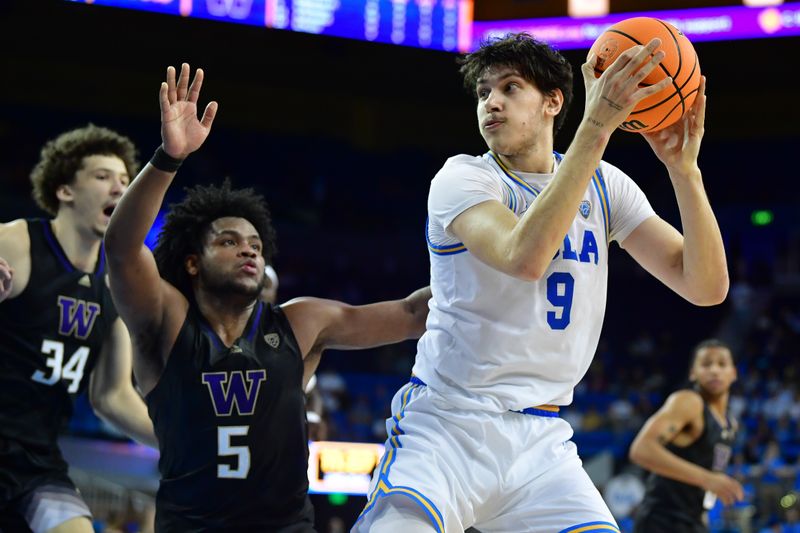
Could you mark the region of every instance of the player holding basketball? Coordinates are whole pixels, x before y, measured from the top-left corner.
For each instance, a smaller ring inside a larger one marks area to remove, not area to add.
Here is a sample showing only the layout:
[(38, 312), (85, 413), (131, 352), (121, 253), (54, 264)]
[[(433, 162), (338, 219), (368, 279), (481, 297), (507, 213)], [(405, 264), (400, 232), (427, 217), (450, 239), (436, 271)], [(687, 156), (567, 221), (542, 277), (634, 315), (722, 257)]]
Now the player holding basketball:
[(736, 430), (736, 422), (728, 417), (729, 389), (738, 376), (730, 349), (720, 341), (711, 339), (701, 343), (695, 348), (689, 377), (694, 387), (672, 393), (661, 409), (649, 418), (635, 439), (630, 450), (630, 460), (650, 471), (645, 496), (637, 511), (635, 533), (707, 533), (708, 528), (704, 521), (704, 511), (712, 508), (718, 496), (726, 506), (743, 499), (743, 489), (740, 483), (723, 473), (730, 459)]
[(115, 210), (106, 237), (113, 294), (134, 341), (134, 371), (142, 387), (159, 440), (161, 481), (157, 496), (157, 531), (281, 532), (301, 533), (313, 531), (313, 517), (308, 495), (308, 457), (304, 389), (326, 348), (362, 348), (418, 337), (423, 333), (430, 291), (423, 288), (405, 299), (355, 307), (328, 300), (299, 298), (277, 307), (260, 301), (267, 263), (274, 247), (274, 234), (265, 202), (251, 190), (231, 190), (229, 185), (191, 188), (185, 200), (171, 208), (153, 254), (143, 242), (182, 160), (200, 147), (208, 135), (218, 104), (210, 103), (199, 121), (196, 106), (204, 74), (200, 69), (189, 87), (189, 65), (183, 64), (178, 82), (171, 66), (160, 92), (163, 143)]
[(35, 200), (54, 219), (21, 219), (0, 225), (0, 415), (0, 532), (92, 532), (90, 511), (67, 475), (67, 466), (56, 443), (59, 432), (70, 420), (74, 398), (88, 388), (91, 402), (97, 414), (140, 441), (156, 447), (155, 436), (144, 403), (132, 385), (130, 339), (122, 321), (118, 318), (106, 282), (105, 261), (101, 243), (112, 210), (128, 187), (129, 177), (138, 168), (132, 141), (110, 130), (91, 125), (64, 133), (46, 144), (31, 176)]
[(540, 533), (618, 531), (610, 512), (581, 466), (569, 425), (558, 417), (559, 406), (570, 404), (574, 388), (589, 366), (599, 338), (605, 303), (609, 243), (615, 240), (647, 270), (693, 304), (712, 305), (724, 300), (728, 285), (725, 255), (719, 229), (704, 191), (697, 158), (703, 131), (705, 103), (702, 84), (694, 107), (677, 125), (645, 137), (671, 177), (680, 209), (684, 236), (656, 215), (638, 186), (620, 170), (600, 160), (611, 135), (638, 101), (670, 84), (670, 78), (644, 89), (638, 83), (662, 60), (658, 39), (624, 52), (597, 80), (593, 74), (596, 58), (590, 57), (582, 68), (587, 91), (584, 116), (565, 156), (553, 153), (553, 139), (572, 97), (572, 69), (564, 57), (523, 33), (491, 41), (463, 59), (464, 84), (476, 95), (478, 125), (490, 151), (479, 157), (460, 155), (449, 159), (432, 181), (428, 202), (428, 239), (433, 297), (425, 335), (420, 339), (412, 380), (395, 395), (384, 457), (374, 475), (368, 502), (353, 531), (456, 532), (473, 526), (484, 533), (518, 531)]

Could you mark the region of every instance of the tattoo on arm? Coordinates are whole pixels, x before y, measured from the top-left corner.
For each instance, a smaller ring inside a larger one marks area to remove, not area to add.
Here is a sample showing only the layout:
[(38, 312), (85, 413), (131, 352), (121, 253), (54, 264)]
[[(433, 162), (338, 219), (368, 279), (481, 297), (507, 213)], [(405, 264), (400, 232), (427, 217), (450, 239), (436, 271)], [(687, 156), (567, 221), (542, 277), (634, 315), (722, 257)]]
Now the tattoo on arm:
[(658, 442), (663, 445), (666, 445), (672, 438), (677, 431), (677, 427), (672, 423), (662, 434), (658, 436)]
[(603, 123), (590, 117), (589, 116), (588, 120), (590, 123), (598, 127), (603, 127), (604, 125)]
[(602, 95), (602, 99), (606, 101), (608, 104), (610, 106), (616, 110), (618, 110), (618, 111), (623, 109), (622, 106), (614, 102), (608, 98)]

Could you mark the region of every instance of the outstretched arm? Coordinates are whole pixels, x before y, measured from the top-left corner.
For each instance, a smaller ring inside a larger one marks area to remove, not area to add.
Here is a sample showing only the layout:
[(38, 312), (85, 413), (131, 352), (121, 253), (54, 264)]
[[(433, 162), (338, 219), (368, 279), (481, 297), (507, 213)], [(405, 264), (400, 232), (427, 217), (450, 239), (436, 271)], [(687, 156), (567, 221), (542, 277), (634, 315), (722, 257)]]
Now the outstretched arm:
[(553, 180), (542, 192), (520, 219), (498, 201), (487, 201), (469, 208), (453, 220), (450, 230), (477, 258), (496, 269), (520, 279), (537, 280), (544, 274), (574, 220), (576, 210), (599, 163), (612, 133), (626, 118), (637, 102), (659, 91), (672, 81), (669, 77), (654, 85), (640, 88), (639, 83), (664, 57), (663, 51), (653, 53), (661, 42), (655, 38), (646, 46), (637, 46), (623, 52), (597, 80), (594, 75), (595, 57), (589, 58), (582, 68), (587, 91), (585, 112), (576, 134), (559, 167)]
[(309, 379), (315, 370), (322, 351), (329, 348), (346, 349), (360, 349), (399, 342), (405, 340), (418, 338), (424, 333), (431, 293), (429, 286), (416, 291), (404, 299), (388, 301), (359, 306), (353, 306), (336, 301), (305, 297), (292, 300), (281, 306), (288, 318), (306, 363), (306, 378)]
[(91, 375), (89, 389), (90, 401), (97, 415), (137, 441), (157, 449), (158, 444), (151, 421), (148, 416), (147, 409), (140, 394), (133, 388), (132, 379), (131, 346), (129, 334), (120, 318), (116, 320), (110, 338), (106, 340), (97, 364)]
[[(165, 194), (175, 175), (175, 170), (157, 168), (152, 161), (143, 168), (114, 211), (105, 236), (105, 244), (109, 265), (111, 291), (120, 314), (128, 327), (135, 342), (143, 338), (159, 338), (167, 309), (188, 305), (179, 291), (161, 279), (153, 255), (143, 242), (162, 204)], [(183, 63), (179, 79), (175, 80), (175, 68), (169, 67), (167, 71), (167, 81), (162, 83), (160, 93), (162, 151), (171, 159), (181, 160), (200, 147), (208, 135), (217, 107), (215, 102), (208, 103), (201, 120), (197, 119), (197, 103), (203, 79), (203, 71), (198, 69), (190, 87), (189, 82), (190, 72), (189, 65)], [(137, 378), (141, 366), (136, 364)]]
[(688, 426), (693, 422), (701, 421), (703, 416), (703, 401), (697, 393), (690, 391), (679, 391), (671, 395), (660, 410), (649, 418), (632, 443), (629, 454), (630, 460), (648, 470), (660, 475), (713, 492), (727, 505), (743, 499), (743, 489), (737, 481), (720, 472), (714, 472), (679, 457), (665, 447), (671, 442)]
[(705, 191), (698, 163), (699, 148), (703, 136), (706, 104), (705, 78), (702, 78), (698, 94), (691, 110), (677, 123), (659, 132), (643, 134), (655, 153), (667, 168), (674, 188), (680, 212), (683, 235), (662, 219), (654, 217), (644, 222), (621, 244), (640, 265), (685, 299), (697, 305), (717, 305), (725, 299), (729, 285), (726, 256), (720, 230)]

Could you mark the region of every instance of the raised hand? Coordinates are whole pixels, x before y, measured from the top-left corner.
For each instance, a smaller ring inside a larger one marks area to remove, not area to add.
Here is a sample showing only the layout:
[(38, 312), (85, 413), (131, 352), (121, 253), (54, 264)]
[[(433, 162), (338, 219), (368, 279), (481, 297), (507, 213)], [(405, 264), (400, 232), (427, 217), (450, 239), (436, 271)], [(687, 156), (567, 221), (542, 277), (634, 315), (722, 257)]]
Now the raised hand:
[(639, 86), (642, 81), (665, 57), (664, 51), (655, 52), (662, 42), (656, 37), (645, 46), (635, 46), (621, 53), (599, 78), (595, 77), (596, 56), (592, 53), (582, 67), (582, 71), (586, 88), (586, 105), (584, 116), (592, 124), (610, 133), (626, 119), (637, 103), (647, 97), (660, 91), (672, 82), (672, 78), (668, 77), (653, 85), (645, 87)]
[(697, 161), (701, 142), (704, 132), (704, 128), (706, 105), (706, 97), (705, 92), (706, 80), (704, 75), (701, 79), (696, 98), (691, 108), (680, 120), (668, 127), (656, 132), (642, 133), (656, 155), (668, 169), (672, 175), (686, 176), (698, 169)]
[(211, 101), (206, 107), (201, 120), (197, 116), (197, 104), (203, 80), (204, 74), (202, 69), (197, 69), (190, 87), (189, 83), (190, 69), (188, 63), (182, 63), (180, 75), (176, 83), (176, 72), (173, 66), (168, 67), (166, 82), (162, 82), (159, 95), (161, 112), (161, 132), (164, 149), (167, 154), (177, 159), (183, 159), (196, 150), (202, 145), (208, 135), (218, 107), (216, 101)]
[(0, 258), (0, 302), (4, 301), (10, 294), (12, 289), (13, 275), (13, 270), (7, 262), (2, 258)]

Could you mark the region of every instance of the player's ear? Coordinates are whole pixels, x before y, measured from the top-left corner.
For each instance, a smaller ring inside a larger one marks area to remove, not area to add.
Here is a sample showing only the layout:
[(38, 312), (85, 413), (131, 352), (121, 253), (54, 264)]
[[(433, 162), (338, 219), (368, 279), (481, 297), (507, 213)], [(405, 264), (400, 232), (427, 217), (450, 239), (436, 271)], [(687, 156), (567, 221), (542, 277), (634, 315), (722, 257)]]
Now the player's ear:
[(62, 184), (58, 186), (55, 192), (56, 197), (59, 202), (71, 202), (74, 198), (74, 192), (69, 184)]
[(197, 275), (199, 271), (198, 260), (198, 255), (192, 254), (186, 257), (184, 261), (184, 267), (186, 271), (189, 275), (193, 277)]
[(545, 109), (549, 115), (556, 116), (560, 112), (564, 102), (564, 97), (562, 91), (557, 88), (545, 95)]

